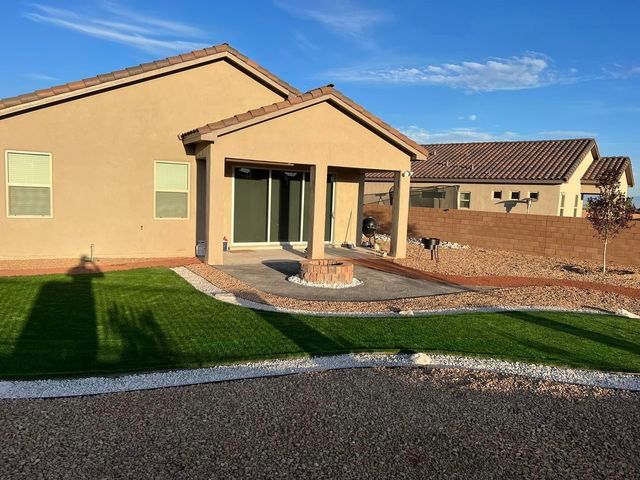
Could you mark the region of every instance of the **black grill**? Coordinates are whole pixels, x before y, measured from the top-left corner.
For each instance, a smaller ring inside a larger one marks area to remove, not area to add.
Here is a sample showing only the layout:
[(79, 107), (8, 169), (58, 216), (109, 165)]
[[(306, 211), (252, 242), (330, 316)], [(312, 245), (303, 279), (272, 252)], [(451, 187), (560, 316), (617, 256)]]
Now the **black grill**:
[(363, 220), (362, 225), (362, 232), (365, 237), (370, 238), (374, 236), (377, 230), (377, 224), (376, 220), (372, 217), (368, 217)]

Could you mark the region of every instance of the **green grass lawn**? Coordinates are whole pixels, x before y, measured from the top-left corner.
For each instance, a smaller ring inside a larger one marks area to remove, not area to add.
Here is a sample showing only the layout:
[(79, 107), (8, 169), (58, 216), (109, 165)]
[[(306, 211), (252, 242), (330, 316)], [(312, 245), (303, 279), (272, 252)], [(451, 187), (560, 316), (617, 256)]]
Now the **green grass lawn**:
[(0, 378), (64, 376), (202, 366), (242, 360), (313, 354), (366, 351), (431, 351), (620, 371), (640, 371), (640, 321), (613, 316), (539, 312), (518, 313), (443, 315), (401, 318), (329, 318), (259, 312), (218, 302), (197, 291), (170, 270), (160, 268), (91, 275), (0, 278)]

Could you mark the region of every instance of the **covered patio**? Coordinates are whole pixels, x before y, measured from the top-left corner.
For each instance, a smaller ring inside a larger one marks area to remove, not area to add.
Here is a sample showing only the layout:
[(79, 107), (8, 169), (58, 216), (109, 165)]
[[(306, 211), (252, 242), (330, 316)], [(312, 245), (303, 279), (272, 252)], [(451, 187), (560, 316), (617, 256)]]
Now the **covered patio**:
[(364, 193), (364, 174), (368, 171), (393, 171), (395, 188), (390, 256), (402, 259), (406, 254), (406, 246), (411, 160), (426, 158), (423, 148), (338, 92), (330, 85), (286, 100), (209, 124), (181, 135), (185, 148), (194, 155), (203, 168), (205, 181), (201, 227), (206, 246), (205, 262), (210, 265), (221, 265), (229, 260), (222, 247), (225, 238), (231, 250), (266, 246), (287, 248), (307, 246), (308, 259), (325, 259), (327, 245), (358, 244), (362, 217), (362, 200)]

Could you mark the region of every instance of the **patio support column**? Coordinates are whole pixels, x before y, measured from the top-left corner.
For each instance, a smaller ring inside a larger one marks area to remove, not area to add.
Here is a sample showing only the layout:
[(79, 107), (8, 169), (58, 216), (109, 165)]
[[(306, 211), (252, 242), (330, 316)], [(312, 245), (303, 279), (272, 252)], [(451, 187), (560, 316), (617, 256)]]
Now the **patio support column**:
[(395, 258), (406, 258), (406, 249), (408, 225), (409, 198), (410, 188), (410, 176), (403, 176), (401, 171), (396, 171), (394, 178), (394, 191), (393, 198), (391, 248), (390, 255)]
[(222, 200), (224, 189), (224, 171), (225, 163), (224, 158), (217, 158), (214, 153), (214, 143), (209, 143), (204, 150), (206, 161), (206, 255), (205, 260), (208, 265), (223, 265), (223, 250), (222, 245), (224, 233), (224, 204)]
[(358, 198), (358, 205), (356, 225), (355, 238), (355, 242), (356, 246), (362, 246), (362, 225), (364, 217), (364, 206), (365, 184), (365, 173), (360, 173), (359, 177)]
[(308, 258), (315, 259), (324, 259), (324, 241), (325, 231), (327, 179), (328, 169), (326, 164), (318, 164), (311, 167), (310, 172), (309, 218), (310, 226), (308, 246)]

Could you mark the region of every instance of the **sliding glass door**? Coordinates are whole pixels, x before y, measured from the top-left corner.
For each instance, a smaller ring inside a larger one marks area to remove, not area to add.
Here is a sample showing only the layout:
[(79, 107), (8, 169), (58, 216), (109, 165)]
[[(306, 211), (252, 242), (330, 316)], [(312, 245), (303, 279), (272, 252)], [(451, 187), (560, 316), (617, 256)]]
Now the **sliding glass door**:
[(272, 170), (271, 175), (271, 208), (269, 241), (274, 242), (295, 242), (300, 241), (301, 227), (300, 223), (302, 208), (302, 193), (304, 186), (304, 176), (303, 172), (289, 172), (276, 170)]
[[(310, 184), (309, 173), (291, 171), (239, 167), (234, 170), (233, 243), (285, 243), (302, 242), (307, 240), (309, 227), (308, 216)], [(334, 185), (334, 175), (329, 175), (327, 181), (325, 240), (330, 242), (332, 231)]]
[(234, 221), (234, 242), (264, 242), (266, 238), (268, 221), (268, 207), (267, 202), (269, 186), (269, 170), (246, 168), (237, 168), (235, 172)]

